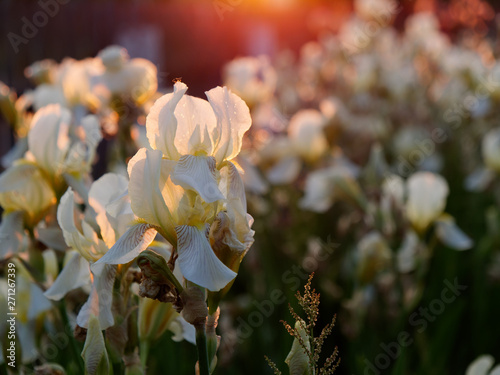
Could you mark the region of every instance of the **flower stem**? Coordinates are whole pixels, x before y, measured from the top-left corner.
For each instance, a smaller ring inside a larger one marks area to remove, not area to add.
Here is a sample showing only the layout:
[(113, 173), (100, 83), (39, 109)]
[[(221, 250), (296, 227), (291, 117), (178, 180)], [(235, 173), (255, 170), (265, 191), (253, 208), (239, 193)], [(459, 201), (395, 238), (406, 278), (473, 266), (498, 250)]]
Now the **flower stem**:
[(206, 334), (205, 329), (205, 323), (195, 325), (196, 333), (196, 342), (198, 354), (199, 370), (200, 370), (199, 375), (209, 375), (210, 373), (209, 368), (209, 364), (207, 346)]
[(150, 344), (149, 340), (145, 340), (140, 342), (140, 356), (141, 364), (143, 371), (146, 371), (147, 359), (148, 359)]

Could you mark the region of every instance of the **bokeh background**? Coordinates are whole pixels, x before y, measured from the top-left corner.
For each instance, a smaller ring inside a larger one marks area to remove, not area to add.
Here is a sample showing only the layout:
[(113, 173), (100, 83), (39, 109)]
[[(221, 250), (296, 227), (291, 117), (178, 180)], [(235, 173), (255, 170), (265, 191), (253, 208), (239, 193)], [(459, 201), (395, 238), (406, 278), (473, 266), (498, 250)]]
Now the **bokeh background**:
[[(8, 37), (9, 32), (22, 35), (23, 16), (30, 20), (41, 7), (37, 1), (2, 0), (0, 4), (0, 80), (20, 93), (31, 87), (24, 74), (25, 67), (38, 60), (49, 58), (59, 61), (68, 56), (77, 59), (94, 56), (107, 45), (117, 44), (126, 48), (131, 56), (149, 59), (157, 66), (159, 87), (168, 90), (176, 77), (188, 84), (191, 95), (203, 96), (203, 92), (222, 83), (222, 67), (236, 57), (267, 55), (272, 59), (285, 50), (290, 50), (297, 59), (302, 45), (329, 32), (335, 33), (353, 12), (353, 3), (349, 0), (313, 1), (297, 0), (250, 1), (246, 0), (223, 1), (223, 7), (215, 1), (100, 1), (70, 0), (65, 4), (60, 4), (57, 13), (25, 44), (20, 44), (16, 53)], [(411, 351), (405, 352), (387, 374), (413, 374), (411, 368), (418, 369), (419, 374), (460, 374), (480, 354), (488, 353), (500, 360), (500, 292), (498, 284), (492, 286), (484, 275), (484, 263), (490, 261), (475, 255), (443, 250), (436, 253), (426, 283), (434, 288), (427, 290), (420, 305), (426, 306), (442, 288), (442, 279), (452, 280), (458, 275), (473, 290), (438, 317), (426, 333), (428, 340), (422, 338)], [(227, 321), (222, 318), (221, 327), (240, 327), (238, 317), (244, 322), (274, 290), (281, 290), (291, 303), (296, 289), (283, 282), (282, 275), (301, 262), (305, 253), (296, 253), (294, 249), (306, 246), (310, 233), (301, 232), (304, 224), (314, 228), (314, 233), (329, 233), (328, 225), (339, 220), (334, 211), (320, 216), (286, 209), (278, 205), (272, 222), (255, 220), (256, 251), (250, 252), (228, 297), (227, 311), (233, 320)], [(240, 342), (223, 345), (216, 373), (241, 374), (271, 373), (263, 359), (265, 354), (280, 364), (290, 350), (291, 339), (278, 321), (289, 318), (287, 303), (275, 304), (262, 323)], [(466, 26), (482, 37), (496, 38), (499, 1), (452, 0), (448, 1), (408, 0), (399, 2), (402, 9), (394, 21), (394, 28), (403, 29), (407, 16), (417, 11), (432, 11), (438, 16), (443, 31), (453, 38)], [(375, 358), (380, 351), (380, 343), (389, 343), (406, 323), (375, 315), (367, 328), (353, 339), (337, 326), (325, 347), (325, 355), (338, 345), (342, 362), (337, 374), (377, 374), (376, 370), (368, 370), (362, 358)], [(467, 196), (460, 184), (450, 181), (452, 197), (446, 211), (459, 218), (460, 226), (475, 238), (480, 238), (486, 225), (484, 215), (468, 215), (470, 207), (485, 207), (495, 202), (490, 196)], [(185, 342), (178, 344), (165, 337), (152, 350), (151, 357), (158, 360), (152, 365), (153, 373), (167, 367), (174, 374), (192, 373), (192, 359), (196, 354), (193, 346)], [(330, 273), (340, 274), (341, 263), (334, 266), (323, 265), (317, 269), (317, 288), (325, 297), (321, 306), (318, 326), (323, 326), (341, 309), (338, 287), (329, 277)], [(0, 127), (0, 155), (5, 154), (15, 141), (9, 126), (2, 123)], [(327, 262), (340, 261), (348, 250), (344, 242), (337, 242), (334, 232), (329, 245), (339, 250)], [(497, 245), (493, 243), (482, 244), (483, 251), (487, 252)], [(447, 158), (453, 174), (453, 154), (448, 154)], [(292, 190), (285, 193), (297, 199), (300, 193)], [(307, 280), (299, 274), (301, 286)], [(298, 216), (302, 220), (287, 220)]]

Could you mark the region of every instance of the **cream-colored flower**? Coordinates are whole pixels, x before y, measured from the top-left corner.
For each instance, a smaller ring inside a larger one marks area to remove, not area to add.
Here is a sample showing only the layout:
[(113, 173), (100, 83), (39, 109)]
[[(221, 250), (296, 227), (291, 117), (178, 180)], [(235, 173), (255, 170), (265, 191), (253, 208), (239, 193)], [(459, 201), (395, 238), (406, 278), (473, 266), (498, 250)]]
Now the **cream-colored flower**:
[(29, 151), (26, 157), (32, 160), (54, 180), (65, 174), (70, 174), (78, 178), (89, 172), (91, 164), (94, 159), (97, 146), (102, 138), (98, 120), (94, 115), (89, 115), (83, 118), (79, 126), (74, 126), (71, 111), (59, 105), (49, 105), (36, 112), (33, 118), (31, 128), (28, 134), (28, 143)]
[(56, 202), (55, 194), (51, 186), (44, 176), (40, 169), (35, 165), (26, 161), (19, 161), (0, 175), (0, 204), (6, 213), (18, 211), (23, 212), (26, 224), (33, 226), (39, 221), (46, 210)]
[(130, 59), (126, 48), (114, 45), (106, 48), (99, 52), (97, 59), (100, 60), (105, 69), (102, 75), (97, 78), (97, 82), (104, 85), (112, 95), (117, 95), (125, 99), (133, 100), (136, 104), (140, 105), (144, 103), (156, 93), (157, 87), (157, 70), (155, 65), (146, 59), (138, 58)]
[[(106, 208), (110, 203), (117, 199), (127, 186), (126, 178), (113, 174), (106, 174), (94, 182), (89, 191), (89, 203), (94, 212), (99, 231), (95, 230), (89, 218), (89, 212), (85, 215), (77, 210), (74, 201), (74, 194), (71, 188), (64, 194), (58, 207), (57, 218), (67, 245), (76, 252), (69, 253), (63, 269), (54, 283), (45, 293), (46, 297), (55, 300), (63, 298), (68, 292), (91, 282), (91, 291), (88, 299), (81, 309), (77, 317), (77, 324), (82, 327), (88, 327), (90, 317), (94, 315), (98, 317), (101, 329), (106, 329), (114, 324), (114, 319), (111, 310), (111, 304), (116, 267), (105, 264), (94, 265), (98, 260), (103, 257), (126, 230), (134, 218), (131, 214), (125, 213), (116, 217), (109, 214)], [(153, 234), (148, 232), (150, 241), (154, 240), (155, 230)], [(98, 238), (100, 232), (102, 239)]]
[(210, 245), (208, 238), (210, 223), (214, 221), (217, 205), (207, 203), (198, 195), (191, 191), (187, 191), (172, 181), (172, 176), (177, 165), (175, 161), (163, 159), (161, 151), (142, 149), (130, 161), (128, 167), (130, 180), (128, 189), (133, 212), (144, 224), (137, 224), (133, 226), (122, 236), (108, 253), (101, 259), (99, 263), (119, 264), (128, 262), (136, 258), (145, 247), (136, 245), (137, 242), (145, 241), (146, 248), (155, 237), (148, 237), (149, 243), (144, 239), (145, 233), (159, 231), (171, 244), (175, 246), (178, 254), (177, 262), (184, 277), (188, 280), (214, 291), (219, 290), (228, 284), (237, 274), (219, 260)]
[(270, 99), (274, 93), (277, 81), (277, 76), (275, 71), (269, 60), (264, 56), (258, 57), (246, 57), (234, 59), (225, 66), (223, 72), (224, 80), (224, 84), (237, 95), (241, 97), (248, 105), (252, 106), (258, 103), (264, 102)]
[(305, 188), (305, 196), (300, 200), (299, 205), (302, 209), (310, 210), (316, 212), (324, 212), (328, 210), (336, 200), (342, 197), (348, 197), (357, 199), (360, 191), (353, 172), (350, 168), (342, 165), (335, 165), (331, 167), (319, 170), (310, 173), (307, 177)]
[(326, 119), (319, 111), (311, 109), (298, 111), (291, 119), (288, 129), (288, 134), (294, 148), (298, 155), (307, 161), (313, 162), (320, 158), (328, 149), (328, 143), (324, 133), (323, 129), (326, 124)]
[(445, 179), (439, 175), (429, 172), (417, 172), (411, 176), (407, 181), (407, 191), (406, 214), (408, 219), (417, 230), (421, 232), (425, 230), (429, 225), (443, 213), (449, 191), (448, 185)]
[(196, 191), (206, 202), (210, 203), (224, 198), (217, 186), (217, 174), (224, 162), (232, 159), (237, 156), (241, 148), (243, 134), (251, 127), (251, 119), (248, 107), (241, 99), (226, 88), (218, 87), (206, 92), (208, 101), (186, 95), (187, 87), (183, 82), (177, 82), (174, 86), (174, 92), (166, 95), (157, 100), (147, 118), (146, 125), (148, 138), (152, 148), (161, 151), (164, 157), (171, 160), (178, 161), (172, 175), (172, 180), (184, 188)]

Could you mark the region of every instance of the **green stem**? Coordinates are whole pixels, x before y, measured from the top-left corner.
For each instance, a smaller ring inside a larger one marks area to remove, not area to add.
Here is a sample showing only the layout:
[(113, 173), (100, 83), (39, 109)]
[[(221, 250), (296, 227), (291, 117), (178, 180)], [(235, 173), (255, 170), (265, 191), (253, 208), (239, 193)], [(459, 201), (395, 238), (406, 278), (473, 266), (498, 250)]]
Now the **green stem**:
[(147, 361), (149, 353), (150, 346), (150, 342), (149, 340), (145, 340), (140, 342), (140, 355), (141, 365), (144, 372), (146, 371)]
[(208, 354), (205, 327), (205, 323), (203, 323), (195, 326), (196, 332), (196, 342), (198, 354), (199, 370), (200, 370), (199, 375), (210, 375), (209, 366)]
[[(70, 345), (72, 353), (79, 368), (81, 374), (85, 373), (84, 363), (79, 350), (75, 339), (73, 335), (69, 335), (68, 334), (71, 345)], [(63, 301), (58, 304), (58, 305), (64, 326), (65, 327), (69, 327), (70, 325), (64, 302)]]

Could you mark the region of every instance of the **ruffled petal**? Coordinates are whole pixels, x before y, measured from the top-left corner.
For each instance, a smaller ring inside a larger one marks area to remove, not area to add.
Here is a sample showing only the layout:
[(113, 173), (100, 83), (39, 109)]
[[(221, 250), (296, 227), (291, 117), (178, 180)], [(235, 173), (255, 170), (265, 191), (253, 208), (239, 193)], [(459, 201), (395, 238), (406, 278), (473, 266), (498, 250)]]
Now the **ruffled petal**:
[(132, 226), (118, 240), (105, 255), (96, 262), (92, 267), (105, 263), (106, 264), (124, 264), (129, 262), (136, 258), (140, 253), (145, 250), (154, 239), (157, 233), (156, 229), (152, 225), (140, 223)]
[(183, 225), (176, 227), (178, 242), (178, 257), (177, 261), (183, 275), (186, 279), (211, 291), (217, 291), (225, 287), (229, 282), (235, 278), (237, 274), (222, 263), (217, 257), (210, 246), (206, 236), (205, 231), (192, 226)]

